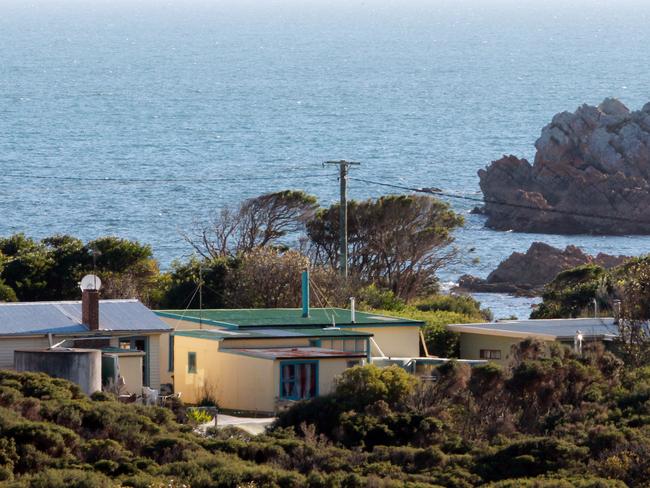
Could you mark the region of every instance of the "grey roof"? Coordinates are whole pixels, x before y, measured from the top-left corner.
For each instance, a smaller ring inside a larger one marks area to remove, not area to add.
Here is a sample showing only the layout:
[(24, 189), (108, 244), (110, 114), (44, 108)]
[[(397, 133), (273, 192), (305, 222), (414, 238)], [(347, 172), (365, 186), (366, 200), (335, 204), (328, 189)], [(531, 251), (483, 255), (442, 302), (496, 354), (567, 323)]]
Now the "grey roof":
[[(0, 336), (7, 335), (62, 334), (70, 334), (85, 333), (89, 331), (88, 327), (81, 322), (81, 301), (62, 301), (60, 302), (34, 302), (0, 303)], [(100, 331), (128, 332), (135, 331), (166, 331), (172, 329), (140, 302), (135, 300), (100, 300), (99, 313)]]
[(313, 347), (295, 347), (293, 348), (288, 347), (284, 348), (230, 348), (220, 350), (224, 353), (239, 354), (268, 360), (285, 359), (298, 359), (309, 358), (313, 359), (346, 358), (362, 358), (366, 357), (366, 352), (353, 352), (336, 350), (327, 348)]
[(537, 337), (547, 339), (572, 339), (579, 330), (585, 338), (592, 337), (613, 338), (618, 336), (618, 330), (613, 318), (579, 318), (577, 319), (541, 319), (502, 321), (488, 323), (454, 324), (446, 326), (451, 330), (456, 332), (515, 337)]
[(247, 329), (234, 331), (211, 327), (202, 329), (174, 331), (174, 336), (189, 337), (221, 341), (231, 339), (245, 339), (308, 338), (312, 339), (323, 338), (341, 338), (341, 337), (353, 339), (360, 338), (368, 338), (373, 336), (373, 334), (362, 332), (339, 329), (311, 329), (307, 328), (297, 329)]

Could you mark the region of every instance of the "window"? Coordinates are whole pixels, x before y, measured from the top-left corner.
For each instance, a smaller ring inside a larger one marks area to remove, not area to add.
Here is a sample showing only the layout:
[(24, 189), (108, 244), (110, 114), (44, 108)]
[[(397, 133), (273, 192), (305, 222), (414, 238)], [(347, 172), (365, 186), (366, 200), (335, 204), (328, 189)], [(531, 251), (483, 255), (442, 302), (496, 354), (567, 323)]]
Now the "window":
[(501, 350), (497, 350), (481, 349), (480, 352), (480, 358), (483, 359), (500, 360), (501, 358)]
[(358, 366), (362, 363), (361, 362), (360, 360), (350, 360), (346, 362), (347, 368), (351, 368), (357, 366)]
[(188, 352), (188, 373), (196, 373), (197, 371), (196, 358), (196, 353), (194, 352)]
[(169, 338), (168, 359), (168, 372), (173, 372), (174, 368), (174, 336), (171, 334), (169, 334)]
[(350, 352), (367, 352), (367, 346), (366, 348), (367, 340), (365, 339), (347, 339), (338, 338), (330, 340), (323, 340), (321, 347), (328, 348), (341, 351)]
[(280, 398), (294, 400), (306, 399), (315, 397), (318, 393), (318, 361), (305, 361), (303, 362), (282, 362), (280, 365)]

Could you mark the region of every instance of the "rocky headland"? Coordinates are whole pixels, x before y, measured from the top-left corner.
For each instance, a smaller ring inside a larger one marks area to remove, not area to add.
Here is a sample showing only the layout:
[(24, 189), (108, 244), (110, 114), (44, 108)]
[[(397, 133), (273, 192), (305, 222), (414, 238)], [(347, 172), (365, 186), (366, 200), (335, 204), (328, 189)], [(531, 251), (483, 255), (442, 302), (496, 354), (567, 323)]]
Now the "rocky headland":
[(458, 287), (459, 291), (505, 293), (533, 296), (540, 294), (544, 285), (551, 281), (562, 271), (584, 264), (596, 264), (609, 269), (623, 263), (629, 257), (623, 256), (616, 256), (600, 253), (595, 256), (588, 255), (575, 246), (568, 246), (562, 250), (541, 242), (534, 242), (526, 253), (514, 252), (484, 279), (479, 278), (469, 275), (463, 275), (459, 280)]
[(493, 229), (543, 233), (578, 234), (582, 233), (610, 235), (633, 234), (650, 234), (650, 102), (638, 111), (631, 111), (619, 100), (608, 98), (598, 106), (583, 105), (573, 113), (563, 112), (554, 116), (551, 123), (542, 129), (541, 137), (535, 142), (536, 154), (533, 164), (511, 155), (495, 161), (485, 169), (479, 171), (480, 184), (486, 204), (480, 211), (488, 216), (486, 225)]

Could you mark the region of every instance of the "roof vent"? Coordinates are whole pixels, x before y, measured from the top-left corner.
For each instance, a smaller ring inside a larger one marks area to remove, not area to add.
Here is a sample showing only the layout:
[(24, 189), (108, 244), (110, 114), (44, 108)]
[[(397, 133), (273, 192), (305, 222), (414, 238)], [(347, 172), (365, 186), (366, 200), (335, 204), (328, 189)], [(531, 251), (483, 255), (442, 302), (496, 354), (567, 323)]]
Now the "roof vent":
[(302, 274), (302, 318), (308, 318), (310, 314), (309, 279), (309, 270), (304, 270)]

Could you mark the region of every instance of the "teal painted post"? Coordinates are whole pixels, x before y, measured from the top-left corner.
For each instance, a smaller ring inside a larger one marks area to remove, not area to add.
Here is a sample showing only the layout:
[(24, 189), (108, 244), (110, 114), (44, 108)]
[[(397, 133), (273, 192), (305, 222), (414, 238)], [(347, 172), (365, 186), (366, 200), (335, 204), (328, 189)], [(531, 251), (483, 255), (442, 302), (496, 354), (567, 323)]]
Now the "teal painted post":
[(309, 285), (309, 271), (305, 270), (302, 274), (302, 316), (306, 318), (309, 317), (310, 309), (310, 303), (309, 292), (310, 294)]

